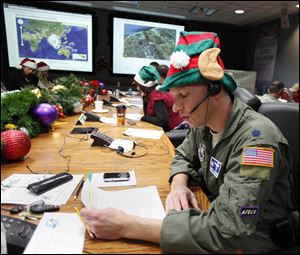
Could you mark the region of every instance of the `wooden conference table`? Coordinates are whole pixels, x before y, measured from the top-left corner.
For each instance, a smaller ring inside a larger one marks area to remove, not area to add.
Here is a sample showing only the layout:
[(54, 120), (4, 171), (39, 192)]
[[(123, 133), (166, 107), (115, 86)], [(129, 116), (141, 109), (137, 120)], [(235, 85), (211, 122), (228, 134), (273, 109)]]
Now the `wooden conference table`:
[[(123, 135), (122, 132), (129, 128), (141, 128), (146, 129), (161, 130), (161, 128), (145, 122), (137, 122), (136, 125), (129, 125), (127, 121), (124, 126), (115, 125), (98, 122), (85, 122), (84, 126), (89, 126), (98, 127), (100, 131), (111, 137), (130, 140), (134, 140), (143, 145), (144, 147), (137, 146), (135, 150), (137, 155), (142, 155), (147, 151), (145, 156), (138, 158), (127, 158), (120, 155), (114, 151), (104, 147), (91, 147), (93, 140), (89, 135), (77, 134), (70, 134), (70, 132), (79, 118), (79, 114), (62, 119), (49, 133), (41, 134), (37, 137), (31, 140), (32, 146), (30, 151), (24, 161), (2, 164), (1, 167), (1, 181), (15, 173), (30, 174), (26, 166), (30, 167), (32, 171), (39, 173), (55, 173), (66, 171), (69, 166), (69, 173), (74, 174), (84, 174), (85, 179), (88, 173), (110, 172), (135, 170), (137, 182), (137, 186), (132, 187), (142, 187), (154, 185), (157, 186), (163, 205), (165, 205), (165, 199), (170, 189), (168, 181), (169, 171), (169, 166), (174, 154), (174, 148), (165, 133), (159, 140), (128, 137)], [(159, 245), (141, 241), (123, 239), (114, 241), (102, 240), (91, 240), (86, 232), (83, 253), (117, 253), (146, 254), (161, 253)], [(79, 197), (74, 201), (72, 195), (66, 205), (62, 205), (60, 211), (65, 212), (74, 212), (73, 207), (75, 204), (79, 209), (83, 207)], [(209, 202), (201, 189), (197, 187), (193, 189), (197, 195), (202, 210), (206, 210), (209, 206)], [(117, 111), (114, 107), (104, 106), (104, 109), (109, 109), (109, 113), (101, 114), (101, 116), (110, 117)], [(137, 113), (141, 112), (141, 108), (131, 108), (127, 107), (127, 113)], [(1, 211), (2, 214), (10, 214), (5, 211)], [(113, 188), (103, 188), (107, 191)], [(129, 187), (122, 187), (122, 189), (128, 189)], [(59, 153), (62, 148), (61, 155)], [(121, 187), (113, 189), (121, 189)]]

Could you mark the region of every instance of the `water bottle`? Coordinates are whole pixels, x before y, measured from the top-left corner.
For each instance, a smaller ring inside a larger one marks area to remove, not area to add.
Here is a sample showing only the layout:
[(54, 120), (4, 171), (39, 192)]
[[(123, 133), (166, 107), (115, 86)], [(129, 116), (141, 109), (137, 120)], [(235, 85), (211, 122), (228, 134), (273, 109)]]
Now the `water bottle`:
[(1, 254), (7, 254), (7, 250), (6, 235), (6, 230), (2, 222), (1, 223)]

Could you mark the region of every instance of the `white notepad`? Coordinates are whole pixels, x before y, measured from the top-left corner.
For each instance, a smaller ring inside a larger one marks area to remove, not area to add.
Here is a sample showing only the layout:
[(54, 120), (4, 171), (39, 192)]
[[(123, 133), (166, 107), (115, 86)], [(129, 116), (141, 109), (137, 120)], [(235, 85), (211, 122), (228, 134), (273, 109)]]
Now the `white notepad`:
[(163, 219), (165, 216), (165, 212), (156, 186), (151, 186), (140, 188), (112, 191), (106, 191), (99, 189), (93, 185), (87, 180), (84, 185), (82, 190), (81, 199), (83, 203), (86, 207), (91, 208), (102, 209), (110, 207), (118, 209), (130, 214), (146, 218), (159, 219)]
[(24, 252), (24, 254), (82, 254), (84, 241), (85, 231), (85, 227), (76, 213), (45, 213), (44, 214), (33, 235)]

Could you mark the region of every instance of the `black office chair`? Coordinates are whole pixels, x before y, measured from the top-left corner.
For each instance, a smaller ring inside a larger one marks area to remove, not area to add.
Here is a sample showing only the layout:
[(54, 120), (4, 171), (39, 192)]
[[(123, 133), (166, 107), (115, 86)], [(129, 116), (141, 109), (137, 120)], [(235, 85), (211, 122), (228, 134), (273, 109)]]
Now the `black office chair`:
[(288, 141), (290, 148), (293, 160), (292, 165), (293, 163), (293, 171), (294, 191), (296, 206), (299, 211), (299, 105), (295, 103), (264, 103), (259, 107), (258, 112), (269, 118), (276, 124)]
[(261, 102), (259, 98), (254, 95), (249, 91), (245, 88), (241, 87), (237, 87), (237, 89), (232, 93), (236, 96), (242, 101), (251, 107), (256, 111), (258, 110), (262, 103)]
[(183, 141), (187, 135), (189, 129), (180, 129), (176, 130), (173, 130), (166, 132), (166, 134), (172, 143), (175, 148), (179, 146)]

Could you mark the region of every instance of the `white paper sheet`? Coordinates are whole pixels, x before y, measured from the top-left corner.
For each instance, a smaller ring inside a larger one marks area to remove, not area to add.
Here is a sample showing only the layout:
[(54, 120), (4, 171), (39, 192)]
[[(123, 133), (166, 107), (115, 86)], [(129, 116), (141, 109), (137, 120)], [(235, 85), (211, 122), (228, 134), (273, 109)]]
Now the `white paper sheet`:
[(24, 252), (24, 254), (82, 254), (83, 250), (84, 239), (85, 233), (85, 228), (79, 217), (76, 213), (55, 213), (45, 213), (44, 214), (33, 235)]
[(37, 182), (49, 177), (53, 176), (53, 174), (13, 174), (6, 179), (2, 181), (1, 190), (1, 204), (9, 203), (10, 204), (29, 204), (36, 201), (40, 200), (44, 200), (46, 204), (50, 204), (59, 205), (66, 204), (72, 193), (83, 177), (83, 175), (73, 175), (73, 179), (70, 181), (40, 195), (37, 195), (28, 190), (27, 187), (30, 183)]
[(107, 124), (112, 124), (116, 125), (117, 123), (117, 119), (116, 118), (102, 117), (101, 116), (100, 121)]
[(156, 130), (138, 129), (129, 128), (122, 133), (129, 136), (131, 136), (143, 138), (156, 139), (160, 139), (160, 138), (164, 132), (165, 131)]
[(111, 182), (104, 182), (103, 177), (104, 173), (96, 173), (92, 174), (92, 185), (96, 187), (109, 187), (126, 186), (132, 186), (136, 185), (136, 177), (135, 172), (136, 171), (132, 170), (127, 172), (131, 173), (130, 174), (130, 179), (129, 181)]
[(102, 209), (110, 207), (118, 209), (130, 214), (142, 217), (156, 219), (163, 219), (165, 216), (165, 212), (156, 186), (150, 186), (141, 188), (137, 188), (124, 190), (110, 191), (106, 191), (99, 189), (87, 181), (84, 185), (82, 191), (81, 199), (83, 203), (86, 207), (91, 208)]

